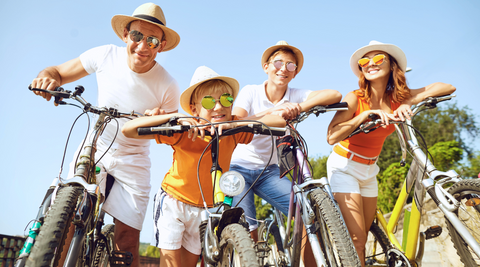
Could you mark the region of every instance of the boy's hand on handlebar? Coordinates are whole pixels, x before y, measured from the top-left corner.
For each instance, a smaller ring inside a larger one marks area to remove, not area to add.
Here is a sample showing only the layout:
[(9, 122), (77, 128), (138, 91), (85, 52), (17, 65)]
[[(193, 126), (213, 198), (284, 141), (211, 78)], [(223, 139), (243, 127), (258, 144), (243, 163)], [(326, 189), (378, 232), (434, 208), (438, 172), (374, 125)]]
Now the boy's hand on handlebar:
[(405, 104), (401, 104), (393, 113), (394, 117), (395, 117), (401, 120), (401, 121), (405, 121), (405, 119), (410, 120), (411, 120), (411, 117), (409, 116), (413, 116), (413, 113), (411, 109), (411, 105), (407, 103), (403, 103)]
[(282, 104), (277, 107), (273, 108), (271, 114), (280, 116), (284, 118), (286, 120), (291, 120), (296, 118), (301, 112), (301, 108), (299, 104), (297, 103), (286, 103)]
[[(192, 127), (188, 132), (188, 138), (190, 139), (194, 142), (200, 133), (201, 138), (204, 139), (205, 135), (205, 128), (207, 127)], [(194, 119), (192, 118), (180, 118), (176, 121), (181, 125), (188, 126), (195, 126), (200, 125), (200, 123)]]
[(157, 107), (153, 109), (148, 109), (144, 112), (144, 116), (148, 116), (161, 115), (168, 114), (164, 111), (166, 110), (163, 110), (158, 107)]
[[(35, 88), (48, 90), (52, 91), (56, 88), (60, 86), (60, 83), (54, 79), (53, 79), (49, 77), (43, 77), (39, 78), (35, 78), (32, 82), (31, 84), (31, 88)], [(52, 98), (52, 95), (48, 93), (44, 92), (36, 91), (32, 91), (37, 95), (38, 95), (42, 97), (48, 101)], [(54, 103), (55, 106), (58, 106), (58, 103)]]

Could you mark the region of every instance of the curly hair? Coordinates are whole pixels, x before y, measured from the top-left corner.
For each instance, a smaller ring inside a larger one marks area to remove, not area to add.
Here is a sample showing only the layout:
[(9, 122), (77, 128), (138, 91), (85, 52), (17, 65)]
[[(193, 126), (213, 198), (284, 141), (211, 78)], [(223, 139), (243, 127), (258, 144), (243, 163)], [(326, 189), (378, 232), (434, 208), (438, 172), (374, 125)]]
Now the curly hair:
[[(406, 99), (407, 99), (411, 96), (410, 89), (407, 84), (405, 74), (398, 66), (397, 60), (388, 54), (387, 54), (391, 64), (390, 74), (386, 89), (384, 96), (385, 100), (391, 99), (396, 103), (402, 103)], [(371, 86), (369, 81), (364, 76), (363, 72), (360, 72), (359, 81), (359, 89), (355, 91), (356, 95), (365, 99), (365, 101), (370, 102), (371, 96)]]

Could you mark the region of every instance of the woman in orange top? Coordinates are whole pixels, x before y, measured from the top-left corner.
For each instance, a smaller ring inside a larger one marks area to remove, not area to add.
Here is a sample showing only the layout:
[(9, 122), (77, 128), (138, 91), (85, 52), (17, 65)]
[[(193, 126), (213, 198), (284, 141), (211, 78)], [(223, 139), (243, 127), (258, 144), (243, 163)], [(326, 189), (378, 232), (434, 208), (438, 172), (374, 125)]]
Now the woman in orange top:
[[(381, 151), (384, 141), (395, 129), (393, 125), (389, 125), (389, 120), (401, 120), (410, 119), (412, 112), (410, 107), (431, 96), (437, 96), (451, 94), (456, 90), (452, 85), (443, 83), (434, 83), (418, 89), (409, 89), (406, 82), (405, 74), (407, 63), (406, 56), (400, 48), (394, 45), (371, 41), (370, 44), (359, 49), (351, 56), (350, 65), (355, 75), (359, 77), (359, 89), (347, 94), (344, 100), (349, 106), (348, 111), (338, 111), (329, 125), (327, 138), (330, 145), (335, 144), (333, 151), (328, 160), (327, 165), (328, 178), (335, 198), (338, 202), (358, 254), (364, 267), (365, 247), (368, 231), (374, 218), (378, 192), (376, 176), (379, 171), (376, 161)], [(386, 125), (368, 134), (361, 133), (350, 138), (346, 138), (360, 125), (365, 122), (370, 114), (377, 114)]]

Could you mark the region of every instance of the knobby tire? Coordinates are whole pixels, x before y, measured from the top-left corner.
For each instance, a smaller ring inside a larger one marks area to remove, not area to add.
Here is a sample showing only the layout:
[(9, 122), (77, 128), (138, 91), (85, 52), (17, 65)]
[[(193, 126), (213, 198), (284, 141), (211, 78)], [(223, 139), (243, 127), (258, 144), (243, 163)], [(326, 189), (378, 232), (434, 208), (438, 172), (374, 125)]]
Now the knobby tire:
[[(360, 266), (360, 261), (352, 240), (351, 239), (346, 226), (339, 211), (333, 201), (326, 192), (320, 189), (315, 189), (311, 194), (312, 206), (315, 210), (316, 216), (316, 221), (326, 226), (321, 228), (326, 228), (327, 230), (324, 234), (327, 240), (319, 239), (324, 255), (329, 266)], [(319, 234), (320, 238), (322, 235), (320, 232)]]
[[(366, 248), (365, 253), (366, 266), (387, 266), (386, 262), (387, 258), (387, 252), (391, 245), (389, 240), (384, 231), (374, 222), (371, 226), (369, 231), (373, 236), (374, 240), (372, 246), (368, 245)], [(373, 249), (373, 245), (375, 245), (376, 249), (375, 255), (370, 255)]]
[(218, 266), (225, 267), (235, 266), (248, 267), (259, 267), (256, 252), (254, 248), (254, 244), (248, 232), (242, 225), (238, 224), (230, 224), (224, 228), (221, 234), (221, 238), (219, 243), (220, 249), (220, 253), (221, 257)]
[[(460, 206), (456, 213), (457, 217), (461, 220), (473, 237), (480, 243), (480, 205), (467, 206), (466, 203), (470, 198), (479, 199), (480, 197), (480, 179), (472, 179), (470, 180), (463, 180), (451, 186), (448, 191), (456, 200), (460, 202)], [(450, 222), (446, 219), (447, 227), (452, 241), (462, 262), (467, 266), (480, 266), (480, 259), (468, 245)]]
[(115, 248), (114, 229), (114, 224), (110, 224), (103, 227), (102, 232), (104, 239), (99, 240), (95, 248), (93, 267), (98, 267), (102, 266), (106, 267), (109, 266), (110, 259), (111, 253)]
[(258, 237), (259, 241), (263, 241), (267, 242), (267, 245), (270, 249), (270, 251), (266, 253), (265, 257), (263, 257), (263, 261), (261, 261), (261, 267), (273, 266), (284, 267), (287, 265), (279, 258), (284, 257), (283, 246), (283, 242), (282, 242), (278, 225), (270, 220), (266, 220), (265, 222), (262, 222), (258, 228)]
[(68, 186), (59, 189), (54, 202), (45, 218), (44, 224), (42, 226), (39, 234), (32, 249), (31, 253), (27, 260), (26, 266), (31, 267), (40, 267), (57, 266), (69, 229), (73, 216), (76, 207), (77, 201), (80, 191), (77, 187), (72, 187)]

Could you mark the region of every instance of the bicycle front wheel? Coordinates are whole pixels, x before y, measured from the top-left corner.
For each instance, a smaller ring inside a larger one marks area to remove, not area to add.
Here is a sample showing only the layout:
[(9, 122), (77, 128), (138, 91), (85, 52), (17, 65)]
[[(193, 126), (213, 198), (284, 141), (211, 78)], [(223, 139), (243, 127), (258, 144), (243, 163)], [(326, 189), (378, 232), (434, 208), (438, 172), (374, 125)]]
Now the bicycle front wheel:
[(102, 230), (102, 234), (105, 238), (98, 241), (98, 242), (95, 248), (93, 267), (103, 266), (105, 267), (109, 266), (110, 258), (112, 252), (115, 248), (114, 231), (114, 224), (110, 224), (105, 226)]
[[(480, 179), (473, 179), (471, 180), (463, 180), (451, 186), (448, 191), (460, 204), (460, 206), (456, 213), (457, 217), (461, 220), (466, 228), (479, 244), (480, 242)], [(462, 262), (467, 266), (480, 266), (480, 259), (468, 245), (450, 222), (446, 218), (446, 222), (449, 233), (453, 243)]]
[(225, 267), (235, 266), (250, 267), (250, 266), (259, 267), (259, 265), (254, 247), (253, 241), (250, 236), (247, 230), (242, 226), (238, 224), (230, 224), (224, 228), (221, 234), (221, 238), (219, 243), (221, 256), (218, 266)]
[(77, 202), (78, 197), (81, 191), (75, 187), (63, 187), (59, 189), (54, 202), (45, 218), (44, 224), (42, 226), (39, 234), (36, 239), (30, 255), (27, 260), (26, 266), (33, 267), (40, 267), (57, 266), (59, 260), (62, 252), (66, 237), (69, 230)]
[(326, 192), (318, 188), (311, 193), (311, 198), (316, 215), (316, 220), (320, 225), (320, 242), (323, 253), (329, 266), (360, 266), (360, 260), (350, 237), (346, 226), (341, 216), (340, 210), (336, 206), (333, 201)]

